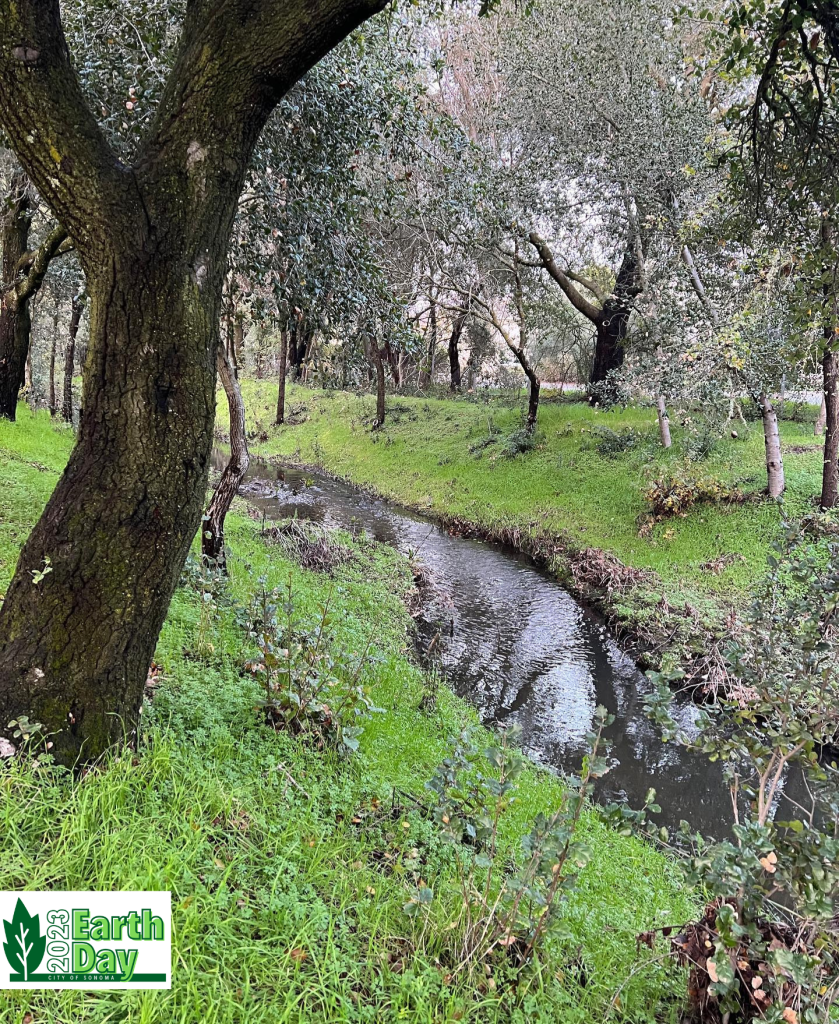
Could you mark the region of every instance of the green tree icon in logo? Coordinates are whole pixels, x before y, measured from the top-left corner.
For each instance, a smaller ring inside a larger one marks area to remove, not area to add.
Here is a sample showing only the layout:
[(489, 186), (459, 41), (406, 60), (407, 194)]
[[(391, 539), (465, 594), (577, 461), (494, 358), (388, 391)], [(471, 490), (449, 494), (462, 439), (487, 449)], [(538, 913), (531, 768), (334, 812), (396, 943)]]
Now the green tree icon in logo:
[(19, 897), (11, 922), (4, 920), (3, 924), (7, 941), (3, 945), (7, 960), (16, 973), (22, 974), (24, 982), (30, 980), (30, 976), (40, 964), (45, 952), (46, 936), (40, 935), (39, 915), (30, 916)]

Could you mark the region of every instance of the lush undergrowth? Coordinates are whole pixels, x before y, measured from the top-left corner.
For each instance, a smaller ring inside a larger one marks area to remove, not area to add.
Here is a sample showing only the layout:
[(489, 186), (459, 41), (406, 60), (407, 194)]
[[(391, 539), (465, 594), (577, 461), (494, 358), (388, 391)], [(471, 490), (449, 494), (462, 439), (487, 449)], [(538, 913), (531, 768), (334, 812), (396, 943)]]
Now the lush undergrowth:
[[(522, 410), (517, 403), (471, 396), (457, 401), (399, 397), (388, 398), (388, 417), (383, 430), (372, 431), (374, 396), (291, 387), (288, 396), (288, 423), (281, 428), (272, 426), (276, 397), (275, 381), (243, 381), (253, 453), (267, 457), (287, 457), (315, 464), (402, 503), (477, 526), (491, 534), (506, 530), (526, 536), (548, 534), (576, 549), (595, 548), (611, 552), (626, 565), (657, 574), (640, 606), (625, 609), (626, 593), (606, 595), (618, 617), (662, 618), (662, 608), (688, 607), (710, 622), (724, 620), (726, 602), (740, 599), (764, 568), (768, 549), (783, 514), (800, 515), (812, 510), (820, 489), (821, 451), (808, 410), (796, 410), (807, 422), (781, 422), (788, 485), (782, 508), (762, 496), (766, 483), (761, 422), (734, 423), (738, 438), (711, 438), (710, 452), (697, 459), (697, 449), (710, 440), (697, 430), (696, 415), (672, 415), (673, 448), (665, 452), (659, 444), (654, 410), (634, 407), (597, 412), (583, 402), (551, 401), (549, 393), (540, 409), (537, 443), (533, 449), (510, 457), (509, 442), (522, 425)], [(700, 504), (646, 527), (649, 508), (645, 492), (654, 479), (687, 470), (690, 477), (737, 489), (747, 500)], [(226, 430), (226, 410), (219, 404), (220, 429)]]
[[(114, 756), (77, 779), (50, 767), (7, 763), (0, 770), (0, 889), (161, 889), (173, 892), (174, 983), (170, 992), (8, 992), (0, 994), (2, 1024), (106, 1024), (220, 1024), (295, 1021), (511, 1021), (676, 1020), (684, 980), (664, 963), (637, 953), (634, 935), (653, 925), (686, 921), (695, 911), (661, 854), (636, 839), (620, 837), (587, 812), (581, 824), (594, 853), (566, 907), (563, 938), (554, 940), (541, 970), (530, 972), (517, 994), (479, 973), (451, 976), (446, 925), (456, 910), (452, 861), (433, 824), (411, 801), (447, 750), (447, 739), (474, 716), (443, 688), (432, 711), (419, 710), (428, 682), (410, 658), (409, 620), (403, 601), (413, 582), (401, 556), (371, 541), (341, 537), (352, 553), (331, 575), (304, 571), (263, 538), (242, 506), (229, 523), (230, 579), (220, 591), (209, 591), (197, 573), (187, 574), (174, 599), (156, 654), (158, 669), (138, 748)], [(380, 709), (366, 725), (359, 753), (347, 761), (266, 726), (255, 709), (260, 686), (241, 666), (253, 653), (241, 625), (241, 612), (262, 579), (268, 588), (290, 583), (299, 614), (311, 622), (328, 597), (333, 604), (334, 644), (357, 655), (372, 641), (374, 655), (362, 679)], [(70, 435), (22, 408), (18, 424), (0, 424), (0, 593), (7, 584), (18, 549), (54, 484), (69, 451)], [(553, 807), (561, 794), (558, 781), (530, 767), (507, 826), (506, 842), (523, 833), (536, 812)], [(418, 884), (407, 862), (419, 862), (423, 884), (435, 890), (428, 917), (407, 917), (402, 908)], [(355, 447), (372, 443), (337, 417), (331, 421)], [(307, 434), (306, 443), (335, 444), (324, 430)]]

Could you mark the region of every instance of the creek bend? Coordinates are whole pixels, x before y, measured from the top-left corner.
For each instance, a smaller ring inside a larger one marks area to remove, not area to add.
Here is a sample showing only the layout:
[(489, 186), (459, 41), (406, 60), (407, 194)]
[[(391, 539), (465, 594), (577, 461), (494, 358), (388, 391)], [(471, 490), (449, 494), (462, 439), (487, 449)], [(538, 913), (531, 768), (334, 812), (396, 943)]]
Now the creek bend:
[[(365, 531), (374, 539), (415, 555), (430, 571), (436, 592), (417, 618), (419, 650), (424, 651), (434, 638), (439, 666), (451, 689), (476, 708), (486, 726), (519, 723), (523, 750), (536, 762), (558, 771), (578, 772), (597, 705), (603, 705), (615, 719), (609, 731), (611, 771), (598, 783), (597, 798), (606, 801), (625, 795), (631, 807), (640, 807), (650, 786), (655, 788), (662, 813), (655, 820), (672, 828), (687, 819), (693, 829), (715, 836), (727, 832), (731, 818), (730, 798), (719, 765), (665, 741), (644, 713), (642, 699), (651, 686), (632, 660), (621, 650), (597, 615), (580, 605), (551, 575), (511, 548), (489, 542), (455, 536), (419, 514), (377, 498), (315, 470), (273, 464), (254, 458), (240, 493), (270, 521), (295, 516), (333, 528)], [(673, 712), (682, 727), (690, 733), (698, 709), (686, 695), (676, 695)], [(225, 466), (227, 455), (216, 449), (211, 466), (219, 472)]]

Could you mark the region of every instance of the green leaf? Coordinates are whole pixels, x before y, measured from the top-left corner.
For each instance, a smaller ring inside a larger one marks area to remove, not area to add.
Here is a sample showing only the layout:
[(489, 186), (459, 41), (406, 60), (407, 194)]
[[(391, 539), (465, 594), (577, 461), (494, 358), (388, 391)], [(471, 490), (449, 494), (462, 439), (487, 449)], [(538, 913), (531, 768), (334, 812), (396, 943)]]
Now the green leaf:
[(23, 980), (27, 981), (40, 964), (45, 952), (46, 937), (40, 934), (39, 915), (30, 916), (19, 897), (11, 922), (3, 921), (6, 941), (3, 946), (8, 961), (14, 971), (23, 975)]

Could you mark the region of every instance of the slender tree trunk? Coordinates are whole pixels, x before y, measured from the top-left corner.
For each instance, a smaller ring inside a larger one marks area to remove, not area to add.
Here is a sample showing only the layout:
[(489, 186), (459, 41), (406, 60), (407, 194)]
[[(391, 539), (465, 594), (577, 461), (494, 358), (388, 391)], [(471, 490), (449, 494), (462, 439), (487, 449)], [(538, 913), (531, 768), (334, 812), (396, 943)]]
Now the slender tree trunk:
[(51, 417), (55, 416), (57, 412), (57, 401), (55, 371), (56, 367), (57, 345), (59, 318), (59, 310), (57, 298), (56, 300), (53, 322), (49, 370), (49, 409)]
[(428, 342), (425, 362), (420, 377), (420, 389), (426, 389), (433, 380), (434, 374), (434, 365), (438, 340), (437, 305), (432, 295), (430, 301)]
[(385, 339), (384, 352), (391, 370), (391, 374), (394, 382), (394, 387), (398, 389), (401, 385), (400, 370), (397, 358), (390, 344), (389, 340)]
[(824, 384), (825, 423), (824, 461), (823, 468), (821, 500), (820, 504), (823, 509), (835, 508), (839, 500), (839, 353), (829, 349), (824, 355), (822, 360)]
[(662, 446), (666, 449), (670, 447), (672, 443), (671, 438), (668, 413), (664, 396), (660, 394), (657, 399), (657, 408), (658, 422)]
[(819, 436), (823, 435), (825, 429), (827, 418), (827, 411), (825, 395), (823, 390), (820, 407), (820, 411), (814, 424), (814, 436)]
[(453, 329), (448, 344), (448, 350), (450, 369), (450, 388), (453, 393), (462, 390), (462, 383), (459, 353), (459, 344), (464, 328), (468, 314), (468, 309), (458, 315), (453, 325)]
[(288, 365), (294, 375), (295, 379), (299, 379), (299, 368), (300, 360), (298, 340), (298, 326), (293, 322), (289, 329), (288, 352), (288, 358), (287, 356)]
[(379, 347), (377, 342), (373, 341), (371, 348), (376, 375), (376, 394), (377, 398), (376, 409), (376, 418), (374, 424), (374, 429), (379, 428), (384, 425), (386, 413), (385, 398), (385, 373), (383, 356), (383, 352)]
[(768, 484), (768, 493), (771, 498), (778, 498), (784, 492), (785, 482), (777, 415), (768, 395), (764, 394), (760, 397), (760, 404), (763, 426)]
[(531, 370), (528, 374), (529, 388), (528, 411), (526, 423), (526, 428), (529, 433), (533, 433), (535, 429), (537, 421), (541, 384), (534, 372)]
[(235, 375), (233, 362), (224, 347), (219, 345), (218, 372), (227, 398), (229, 411), (231, 455), (214, 492), (202, 524), (202, 555), (206, 560), (224, 568), (226, 563), (224, 544), (224, 525), (226, 516), (250, 465), (245, 426), (245, 408), (239, 383)]
[(62, 419), (72, 424), (73, 418), (73, 377), (74, 373), (76, 340), (84, 307), (84, 295), (80, 291), (72, 300), (68, 338), (65, 349), (62, 413)]
[(13, 200), (2, 229), (2, 260), (0, 264), (0, 280), (7, 289), (0, 297), (0, 417), (14, 421), (19, 391), (24, 382), (30, 342), (31, 324), (28, 300), (19, 301), (12, 286), (17, 278), (19, 261), (27, 251), (31, 218), (25, 188), (25, 177), (18, 172), (12, 179)]
[(283, 329), (280, 333), (280, 343), (278, 380), (278, 394), (275, 424), (279, 426), (284, 423), (285, 415), (285, 399), (289, 330)]

